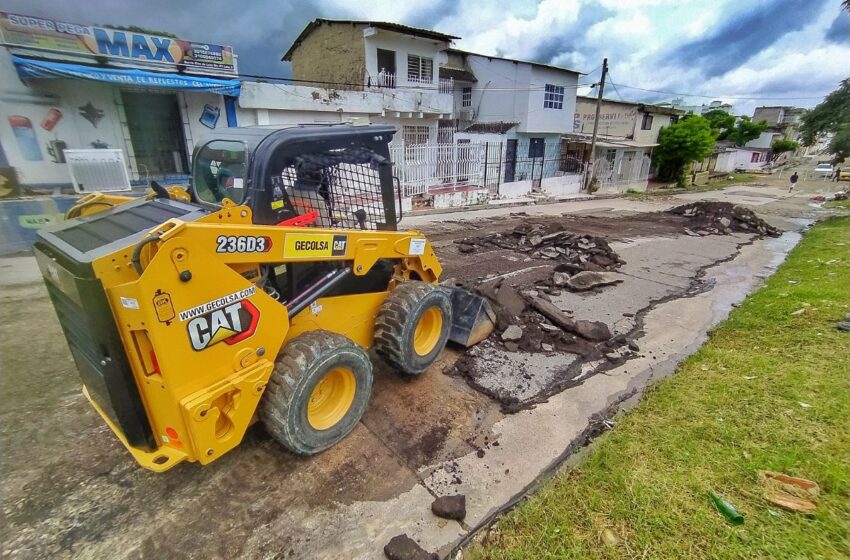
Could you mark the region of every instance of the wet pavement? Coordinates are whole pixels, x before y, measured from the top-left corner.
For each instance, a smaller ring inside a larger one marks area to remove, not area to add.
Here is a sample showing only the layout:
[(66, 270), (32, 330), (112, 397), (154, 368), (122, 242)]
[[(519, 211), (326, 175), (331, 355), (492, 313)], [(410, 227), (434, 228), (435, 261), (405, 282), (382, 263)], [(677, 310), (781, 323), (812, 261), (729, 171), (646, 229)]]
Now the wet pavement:
[[(4, 524), (0, 531), (0, 556), (19, 558), (145, 558), (153, 556), (191, 558), (380, 558), (383, 545), (396, 534), (407, 533), (428, 549), (446, 554), (475, 527), (483, 525), (542, 475), (555, 467), (609, 416), (635, 398), (650, 381), (673, 371), (678, 362), (701, 345), (709, 328), (721, 320), (778, 265), (800, 235), (753, 241), (746, 235), (691, 237), (650, 229), (611, 236), (613, 245), (628, 263), (620, 269), (627, 281), (590, 294), (565, 293), (552, 300), (578, 317), (606, 321), (616, 333), (631, 333), (641, 349), (621, 365), (586, 363), (553, 393), (552, 379), (570, 368), (570, 354), (554, 354), (524, 366), (533, 378), (513, 388), (534, 405), (513, 414), (504, 415), (499, 402), (452, 373), (457, 351), (449, 350), (421, 379), (402, 379), (379, 367), (369, 411), (353, 433), (337, 446), (313, 458), (298, 458), (284, 451), (256, 424), (239, 447), (207, 467), (184, 463), (161, 475), (139, 468), (80, 394), (78, 377), (47, 296), (28, 258), (0, 261), (0, 319), (7, 329), (0, 341), (3, 374), (0, 378), (0, 441)], [(527, 209), (529, 215), (557, 215), (572, 210), (626, 218), (637, 209), (664, 209), (683, 200), (636, 203), (619, 199)], [(456, 238), (484, 225), (460, 221), (456, 215), (416, 219), (451, 267), (459, 267), (450, 247)], [(463, 523), (438, 519), (429, 510), (435, 495), (466, 493), (468, 515)], [(775, 212), (770, 221), (787, 229), (801, 226), (793, 217), (815, 213), (799, 198), (795, 209)], [(492, 364), (492, 382), (509, 386), (515, 365)], [(507, 227), (511, 209), (491, 216)], [(770, 206), (776, 198), (750, 195), (746, 197)], [(12, 263), (15, 275), (6, 274), (2, 266)], [(524, 264), (500, 259), (518, 269)]]

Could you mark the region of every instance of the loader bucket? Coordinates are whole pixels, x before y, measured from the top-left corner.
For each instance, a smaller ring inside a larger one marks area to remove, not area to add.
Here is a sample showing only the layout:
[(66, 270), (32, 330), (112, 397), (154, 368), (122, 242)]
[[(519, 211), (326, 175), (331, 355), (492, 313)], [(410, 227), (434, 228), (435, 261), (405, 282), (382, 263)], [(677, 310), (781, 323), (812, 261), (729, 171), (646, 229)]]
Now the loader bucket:
[(495, 313), (487, 300), (464, 289), (455, 287), (446, 289), (451, 291), (452, 311), (452, 325), (448, 340), (466, 347), (470, 347), (487, 338), (494, 331), (496, 319)]

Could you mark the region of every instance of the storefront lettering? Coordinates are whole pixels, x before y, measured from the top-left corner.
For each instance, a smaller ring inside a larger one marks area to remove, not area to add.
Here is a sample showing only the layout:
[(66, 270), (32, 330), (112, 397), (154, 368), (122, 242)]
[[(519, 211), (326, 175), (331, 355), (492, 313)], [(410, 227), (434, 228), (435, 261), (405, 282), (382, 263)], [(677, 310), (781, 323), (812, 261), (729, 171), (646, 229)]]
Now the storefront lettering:
[(171, 40), (166, 38), (150, 37), (139, 34), (133, 34), (129, 45), (125, 33), (101, 28), (94, 28), (94, 34), (99, 54), (174, 63), (174, 58), (169, 50), (171, 46)]

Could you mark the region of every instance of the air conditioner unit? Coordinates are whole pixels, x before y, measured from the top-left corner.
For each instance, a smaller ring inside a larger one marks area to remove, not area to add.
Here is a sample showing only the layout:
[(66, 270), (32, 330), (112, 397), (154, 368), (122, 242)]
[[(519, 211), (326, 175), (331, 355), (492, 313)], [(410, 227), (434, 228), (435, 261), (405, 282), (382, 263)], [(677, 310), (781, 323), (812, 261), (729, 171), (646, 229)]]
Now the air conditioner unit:
[(474, 113), (472, 109), (468, 107), (466, 108), (461, 108), (458, 112), (458, 119), (462, 121), (472, 121), (474, 117)]
[(123, 151), (119, 149), (65, 149), (64, 153), (75, 192), (80, 193), (122, 191), (131, 190), (130, 180), (125, 161)]

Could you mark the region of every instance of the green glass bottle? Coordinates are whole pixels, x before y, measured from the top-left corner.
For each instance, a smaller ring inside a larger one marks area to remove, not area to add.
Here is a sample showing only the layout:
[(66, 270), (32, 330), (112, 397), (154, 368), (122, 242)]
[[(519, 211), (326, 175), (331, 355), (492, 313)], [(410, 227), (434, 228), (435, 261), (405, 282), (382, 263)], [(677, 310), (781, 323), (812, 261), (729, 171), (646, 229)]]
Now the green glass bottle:
[(714, 491), (710, 490), (709, 493), (709, 497), (715, 506), (728, 521), (734, 525), (739, 525), (744, 523), (744, 518), (731, 504), (718, 496)]

